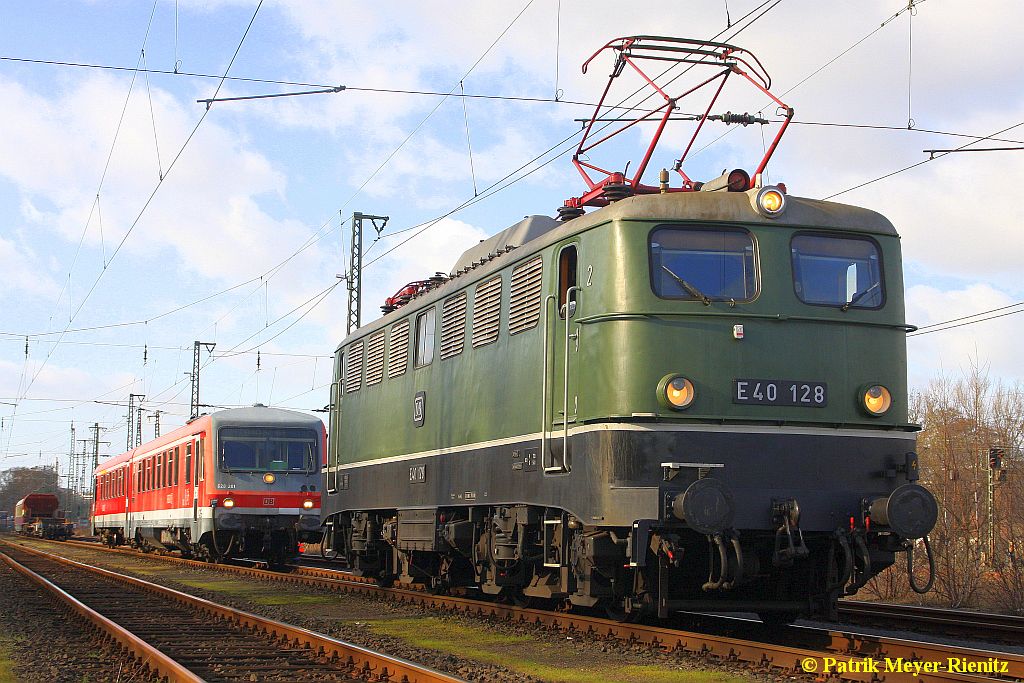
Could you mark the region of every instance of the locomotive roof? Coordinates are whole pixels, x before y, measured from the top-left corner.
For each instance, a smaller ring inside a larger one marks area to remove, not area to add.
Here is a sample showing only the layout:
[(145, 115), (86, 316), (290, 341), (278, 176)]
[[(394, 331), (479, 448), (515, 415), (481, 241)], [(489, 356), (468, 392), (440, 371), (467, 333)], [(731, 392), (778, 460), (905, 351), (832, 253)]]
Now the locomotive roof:
[(748, 192), (676, 192), (663, 194), (640, 195), (622, 200), (568, 222), (562, 222), (546, 216), (531, 216), (466, 250), (454, 265), (454, 273), (492, 255), (502, 253), (508, 246), (519, 247), (561, 227), (570, 232), (601, 222), (617, 219), (643, 219), (757, 223), (792, 226), (809, 226), (817, 228), (896, 235), (896, 230), (884, 216), (868, 209), (827, 201), (787, 196), (787, 209), (781, 217), (770, 219), (763, 217), (753, 209)]
[[(507, 265), (508, 259), (499, 258), (510, 248), (515, 249), (512, 258), (517, 259), (524, 254), (518, 249), (530, 243), (531, 252), (595, 226), (615, 220), (676, 221), (774, 226), (813, 229), (819, 231), (832, 230), (899, 237), (890, 220), (875, 211), (845, 204), (786, 195), (786, 212), (775, 218), (762, 217), (754, 208), (750, 199), (757, 194), (757, 189), (744, 192), (679, 192), (639, 195), (624, 199), (569, 221), (561, 221), (545, 216), (527, 216), (521, 221), (466, 250), (455, 263), (452, 273), (478, 265), (483, 266), (471, 272), (482, 277)], [(385, 325), (409, 312), (403, 307), (361, 327), (339, 343), (338, 349), (354, 339)], [(466, 283), (457, 277), (425, 295), (424, 303), (450, 294), (451, 287), (462, 288)]]

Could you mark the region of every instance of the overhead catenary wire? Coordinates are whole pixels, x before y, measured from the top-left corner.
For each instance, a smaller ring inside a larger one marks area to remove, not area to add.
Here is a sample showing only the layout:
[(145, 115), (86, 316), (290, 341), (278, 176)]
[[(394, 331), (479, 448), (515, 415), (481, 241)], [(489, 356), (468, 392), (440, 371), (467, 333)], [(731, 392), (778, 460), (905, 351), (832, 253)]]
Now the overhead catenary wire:
[(908, 337), (920, 336), (932, 333), (939, 332), (996, 319), (1024, 312), (1024, 301), (948, 320), (919, 327), (916, 331), (908, 333)]
[[(36, 370), (24, 391), (27, 394), (47, 363), (75, 318), (89, 300), (111, 263), (120, 251), (137, 226), (159, 190), (204, 121), (210, 111), (206, 110), (202, 114), (190, 133), (185, 140), (146, 200), (125, 234), (112, 253), (108, 262), (100, 271), (90, 288), (71, 317), (65, 329), (58, 338), (58, 342), (52, 348)], [(260, 0), (225, 70), (225, 76), (229, 72), (243, 45), (264, 1)], [(224, 82), (223, 78), (218, 84), (215, 93), (219, 92)]]
[(959, 147), (948, 151), (937, 152), (928, 158), (892, 171), (824, 197), (825, 201), (847, 193), (889, 178), (942, 158), (948, 155), (962, 150), (983, 141), (988, 140), (1024, 125), (1024, 120), (1006, 127), (987, 136), (970, 141)]
[[(840, 52), (786, 90), (777, 95), (780, 99), (791, 93), (813, 78), (859, 46), (894, 21), (910, 8), (906, 4), (885, 20), (877, 27)], [(695, 151), (690, 157), (695, 157), (714, 145), (722, 139), (734, 132), (738, 128), (730, 128)], [(917, 0), (917, 5), (923, 4), (926, 0)]]

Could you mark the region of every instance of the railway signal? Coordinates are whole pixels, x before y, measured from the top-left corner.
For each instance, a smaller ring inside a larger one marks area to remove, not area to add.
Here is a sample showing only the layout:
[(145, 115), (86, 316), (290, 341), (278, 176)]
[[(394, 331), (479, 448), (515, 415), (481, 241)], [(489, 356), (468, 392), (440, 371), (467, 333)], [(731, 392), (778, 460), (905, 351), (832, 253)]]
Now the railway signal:
[(1003, 458), (1005, 454), (1005, 449), (1001, 447), (994, 447), (989, 448), (989, 467), (993, 470), (998, 470), (1002, 469), (1003, 463)]

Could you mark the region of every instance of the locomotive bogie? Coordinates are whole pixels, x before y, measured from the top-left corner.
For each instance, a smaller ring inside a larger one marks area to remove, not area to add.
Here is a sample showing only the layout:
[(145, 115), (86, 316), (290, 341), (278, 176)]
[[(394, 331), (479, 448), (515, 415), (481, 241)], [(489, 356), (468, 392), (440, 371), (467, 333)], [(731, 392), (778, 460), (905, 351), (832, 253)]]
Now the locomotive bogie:
[(332, 399), (330, 455), (325, 474), (324, 516), (334, 547), (369, 574), (434, 585), (475, 585), (486, 593), (561, 599), (583, 606), (602, 604), (624, 613), (714, 604), (775, 614), (828, 612), (838, 596), (857, 587), (893, 561), (893, 554), (929, 531), (937, 513), (932, 495), (916, 484), (915, 426), (907, 421), (905, 332), (899, 238), (887, 219), (862, 209), (787, 196), (782, 214), (764, 218), (752, 205), (749, 193), (688, 193), (634, 197), (563, 224), (535, 216), (467, 251), (453, 269), (456, 276), (356, 332), (338, 348)]

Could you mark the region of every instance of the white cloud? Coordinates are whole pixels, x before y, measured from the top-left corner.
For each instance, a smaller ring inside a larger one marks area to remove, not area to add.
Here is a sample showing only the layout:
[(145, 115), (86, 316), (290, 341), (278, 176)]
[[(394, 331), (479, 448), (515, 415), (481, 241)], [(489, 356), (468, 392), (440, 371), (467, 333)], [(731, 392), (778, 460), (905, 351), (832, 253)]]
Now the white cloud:
[[(911, 385), (921, 387), (937, 375), (938, 368), (953, 373), (966, 369), (974, 359), (990, 366), (993, 376), (1014, 380), (1024, 380), (1024, 370), (1020, 365), (1019, 342), (1023, 313), (959, 327), (945, 331), (937, 331), (908, 337), (908, 351)], [(957, 289), (945, 289), (924, 285), (913, 286), (906, 291), (907, 320), (927, 332), (926, 326), (1006, 306), (1018, 301), (982, 282)]]
[(11, 300), (20, 300), (19, 294), (27, 294), (35, 298), (47, 298), (56, 296), (59, 288), (52, 278), (45, 272), (40, 260), (31, 250), (27, 250), (12, 241), (0, 237), (0, 301), (7, 299), (9, 305)]

